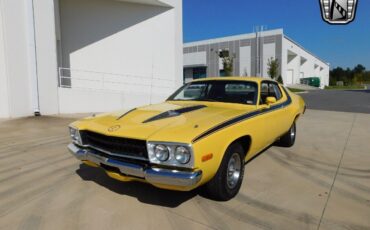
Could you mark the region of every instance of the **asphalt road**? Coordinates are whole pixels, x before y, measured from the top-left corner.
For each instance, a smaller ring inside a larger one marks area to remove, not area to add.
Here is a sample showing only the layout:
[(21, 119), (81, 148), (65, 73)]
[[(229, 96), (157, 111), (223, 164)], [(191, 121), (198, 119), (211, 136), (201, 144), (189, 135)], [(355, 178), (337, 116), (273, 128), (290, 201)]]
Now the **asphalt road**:
[(308, 93), (304, 93), (300, 94), (304, 99), (307, 105), (308, 109), (322, 110), (333, 111), (354, 112), (359, 113), (370, 113), (370, 89), (366, 90), (322, 90), (308, 91)]
[(68, 153), (66, 146), (70, 142), (66, 125), (74, 119), (57, 117), (35, 117), (0, 121), (0, 229), (84, 229), (88, 230), (99, 229), (218, 229), (222, 230), (233, 229), (337, 229), (370, 229), (370, 159), (369, 155), (370, 143), (370, 114), (349, 113), (308, 110), (297, 124), (298, 132), (296, 144), (291, 148), (272, 147), (247, 164), (243, 184), (239, 194), (233, 199), (227, 202), (217, 202), (206, 198), (197, 190), (190, 192), (176, 192), (158, 189), (146, 184), (118, 182), (108, 177), (102, 170), (83, 165)]

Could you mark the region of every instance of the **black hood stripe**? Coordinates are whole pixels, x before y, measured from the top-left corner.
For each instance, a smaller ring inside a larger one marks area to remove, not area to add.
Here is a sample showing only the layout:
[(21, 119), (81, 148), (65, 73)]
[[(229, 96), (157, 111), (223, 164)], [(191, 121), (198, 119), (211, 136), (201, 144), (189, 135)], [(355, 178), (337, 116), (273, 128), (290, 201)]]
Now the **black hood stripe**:
[(192, 143), (194, 143), (214, 133), (230, 126), (246, 120), (250, 118), (270, 112), (275, 111), (273, 110), (281, 109), (291, 104), (292, 100), (289, 94), (284, 87), (282, 87), (287, 97), (287, 100), (277, 105), (271, 106), (270, 108), (266, 109), (260, 109), (255, 111), (240, 115), (227, 121), (220, 124), (212, 128), (201, 134), (192, 140)]
[(146, 123), (162, 119), (178, 116), (184, 113), (186, 113), (201, 109), (206, 107), (208, 106), (202, 105), (195, 105), (197, 106), (192, 106), (178, 109), (174, 110), (170, 110), (159, 114), (148, 119), (142, 122), (145, 123)]
[(116, 119), (117, 120), (119, 120), (128, 114), (137, 109), (135, 108), (133, 109), (132, 109), (123, 114)]

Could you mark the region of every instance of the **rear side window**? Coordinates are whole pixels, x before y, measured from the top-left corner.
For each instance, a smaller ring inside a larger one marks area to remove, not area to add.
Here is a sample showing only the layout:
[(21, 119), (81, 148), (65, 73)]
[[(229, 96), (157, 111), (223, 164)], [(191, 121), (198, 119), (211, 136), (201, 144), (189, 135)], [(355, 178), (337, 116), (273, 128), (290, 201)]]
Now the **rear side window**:
[(261, 91), (260, 104), (265, 104), (266, 98), (269, 97), (275, 97), (277, 101), (278, 100), (282, 98), (282, 94), (280, 89), (278, 85), (279, 84), (277, 84), (273, 82), (267, 82), (267, 81), (261, 83)]
[(270, 90), (269, 88), (269, 92), (271, 93), (271, 96), (273, 96), (278, 100), (282, 98), (282, 95), (280, 89), (277, 84), (273, 83), (270, 83), (269, 86)]

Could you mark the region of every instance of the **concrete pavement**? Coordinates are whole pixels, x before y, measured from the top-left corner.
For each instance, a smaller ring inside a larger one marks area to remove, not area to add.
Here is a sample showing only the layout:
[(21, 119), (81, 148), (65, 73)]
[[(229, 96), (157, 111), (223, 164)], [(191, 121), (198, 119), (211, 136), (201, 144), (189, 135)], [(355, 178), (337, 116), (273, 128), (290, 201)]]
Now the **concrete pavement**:
[(0, 229), (181, 229), (319, 229), (370, 229), (370, 114), (361, 114), (308, 110), (298, 123), (298, 133), (296, 145), (291, 148), (271, 147), (248, 164), (240, 195), (228, 202), (216, 202), (203, 197), (201, 192), (175, 192), (157, 189), (149, 185), (138, 183), (125, 183), (116, 181), (106, 176), (103, 171), (82, 165), (67, 152), (66, 146), (69, 141), (66, 125), (74, 119), (55, 117), (34, 117), (0, 122)]

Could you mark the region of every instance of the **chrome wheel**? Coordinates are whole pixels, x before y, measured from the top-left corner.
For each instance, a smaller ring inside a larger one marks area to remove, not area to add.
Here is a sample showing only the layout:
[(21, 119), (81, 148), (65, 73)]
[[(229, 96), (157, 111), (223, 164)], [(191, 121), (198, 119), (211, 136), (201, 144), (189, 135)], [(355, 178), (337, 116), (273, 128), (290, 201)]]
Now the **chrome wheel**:
[(238, 153), (233, 153), (228, 163), (227, 172), (227, 186), (231, 189), (235, 188), (238, 183), (241, 173), (241, 168), (242, 168), (240, 156)]

